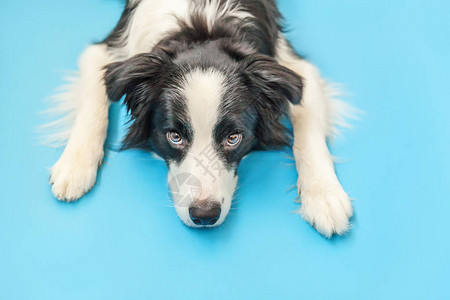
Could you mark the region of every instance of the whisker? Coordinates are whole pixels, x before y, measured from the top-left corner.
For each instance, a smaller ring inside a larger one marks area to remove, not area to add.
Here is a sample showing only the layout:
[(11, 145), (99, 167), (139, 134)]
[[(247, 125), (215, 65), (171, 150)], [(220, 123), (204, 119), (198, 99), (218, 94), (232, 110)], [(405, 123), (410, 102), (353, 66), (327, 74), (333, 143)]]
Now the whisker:
[(289, 192), (293, 190), (296, 190), (297, 186), (298, 185), (292, 184), (294, 185), (290, 185), (287, 189), (286, 192)]

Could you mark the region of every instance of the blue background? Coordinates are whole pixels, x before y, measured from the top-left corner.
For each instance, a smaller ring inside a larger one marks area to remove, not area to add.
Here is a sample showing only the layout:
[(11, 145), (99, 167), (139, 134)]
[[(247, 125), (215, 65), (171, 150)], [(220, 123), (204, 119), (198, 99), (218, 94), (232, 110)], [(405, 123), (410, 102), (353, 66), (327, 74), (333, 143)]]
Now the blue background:
[[(0, 12), (0, 255), (0, 299), (449, 299), (450, 263), (450, 213), (449, 103), (450, 31), (449, 2), (445, 0), (315, 1), (279, 1), (290, 31), (288, 35), (297, 49), (320, 67), (324, 76), (343, 84), (348, 92), (347, 101), (366, 112), (354, 129), (333, 145), (333, 153), (346, 162), (336, 167), (344, 187), (355, 201), (354, 229), (346, 236), (326, 240), (296, 215), (295, 190), (288, 190), (297, 180), (290, 152), (253, 153), (240, 167), (239, 198), (226, 223), (216, 230), (202, 231), (187, 228), (178, 219), (168, 200), (165, 164), (140, 151), (109, 152), (95, 188), (77, 203), (67, 204), (56, 201), (52, 196), (48, 182), (48, 169), (63, 151), (39, 145), (35, 128), (48, 119), (37, 113), (47, 107), (44, 100), (61, 82), (62, 70), (76, 70), (77, 57), (89, 43), (103, 38), (115, 24), (123, 8), (120, 1), (95, 0), (85, 1), (9, 1), (2, 1)], [(117, 119), (123, 119), (123, 109), (112, 107)], [(124, 128), (110, 129), (117, 139)]]

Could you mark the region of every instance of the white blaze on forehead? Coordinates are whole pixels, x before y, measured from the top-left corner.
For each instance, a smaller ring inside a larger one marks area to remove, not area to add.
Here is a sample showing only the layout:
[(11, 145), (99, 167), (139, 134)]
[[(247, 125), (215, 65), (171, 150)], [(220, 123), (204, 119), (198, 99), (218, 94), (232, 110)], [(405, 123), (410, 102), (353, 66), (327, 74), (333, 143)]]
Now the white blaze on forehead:
[[(225, 76), (217, 70), (204, 70), (196, 69), (186, 75), (183, 83), (180, 88), (180, 92), (186, 100), (186, 104), (193, 133), (193, 139), (185, 157), (180, 164), (173, 163), (169, 164), (169, 181), (176, 210), (181, 220), (190, 226), (194, 226), (189, 217), (189, 206), (193, 201), (209, 199), (221, 203), (221, 216), (216, 224), (221, 224), (229, 211), (237, 179), (233, 170), (227, 170), (215, 147), (214, 130), (219, 118), (219, 110), (225, 87)], [(179, 184), (184, 181), (190, 184)]]
[(219, 113), (219, 109), (224, 90), (225, 82), (225, 76), (218, 71), (212, 69), (204, 70), (196, 69), (186, 75), (184, 84), (182, 90), (187, 102), (187, 106), (191, 121), (191, 125), (194, 132), (194, 142), (205, 142), (206, 139), (210, 139), (209, 143), (212, 143), (213, 133), (214, 127), (218, 121)]
[(224, 181), (229, 180), (227, 176), (229, 172), (226, 169), (222, 160), (216, 151), (214, 137), (214, 130), (219, 118), (219, 112), (221, 100), (223, 96), (225, 81), (225, 76), (218, 71), (212, 69), (206, 70), (197, 69), (187, 74), (180, 90), (185, 99), (188, 112), (190, 125), (193, 132), (193, 137), (189, 148), (183, 161), (178, 165), (171, 166), (170, 171), (171, 175), (182, 174), (189, 174), (196, 178), (201, 184), (201, 188), (197, 196), (200, 200), (212, 197), (219, 200), (224, 197), (226, 193), (223, 189)]

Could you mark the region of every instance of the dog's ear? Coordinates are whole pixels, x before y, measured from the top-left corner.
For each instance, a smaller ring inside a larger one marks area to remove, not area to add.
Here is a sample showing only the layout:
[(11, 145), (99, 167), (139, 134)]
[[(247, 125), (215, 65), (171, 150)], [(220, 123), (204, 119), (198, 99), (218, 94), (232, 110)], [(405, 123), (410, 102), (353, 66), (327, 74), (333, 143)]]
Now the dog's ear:
[(160, 51), (156, 51), (151, 53), (139, 54), (125, 61), (112, 63), (105, 67), (105, 82), (107, 94), (111, 101), (119, 101), (123, 95), (127, 95), (125, 102), (128, 106), (132, 103), (129, 103), (130, 97), (142, 91), (143, 85), (150, 85), (154, 86), (161, 81), (161, 76), (163, 72), (163, 68), (167, 68), (168, 64), (170, 60), (164, 52)]
[(123, 149), (141, 147), (145, 148), (148, 139), (152, 131), (152, 123), (154, 107), (158, 102), (166, 81), (167, 70), (171, 65), (171, 60), (165, 52), (161, 51), (154, 51), (151, 53), (137, 55), (125, 61), (110, 64), (105, 67), (105, 82), (107, 94), (111, 101), (119, 101), (125, 95), (124, 101), (131, 116), (132, 122), (128, 129), (128, 132), (123, 142)]
[[(285, 102), (285, 99), (293, 104), (299, 104), (301, 100), (303, 86), (302, 79), (299, 75), (287, 68), (277, 63), (275, 59), (266, 55), (257, 54), (247, 56), (242, 62), (242, 65), (252, 85), (261, 92), (261, 94), (268, 102), (279, 101)], [(283, 103), (279, 103), (279, 105), (284, 105)]]
[(241, 62), (243, 69), (244, 78), (246, 78), (252, 98), (252, 103), (254, 108), (259, 116), (259, 120), (255, 129), (255, 134), (258, 141), (257, 149), (278, 148), (289, 145), (289, 140), (286, 129), (279, 118), (287, 112), (287, 106), (289, 102), (293, 104), (299, 104), (302, 97), (302, 91), (303, 85), (301, 77), (292, 71), (280, 65), (272, 58), (268, 56), (259, 54), (254, 54), (245, 57)]

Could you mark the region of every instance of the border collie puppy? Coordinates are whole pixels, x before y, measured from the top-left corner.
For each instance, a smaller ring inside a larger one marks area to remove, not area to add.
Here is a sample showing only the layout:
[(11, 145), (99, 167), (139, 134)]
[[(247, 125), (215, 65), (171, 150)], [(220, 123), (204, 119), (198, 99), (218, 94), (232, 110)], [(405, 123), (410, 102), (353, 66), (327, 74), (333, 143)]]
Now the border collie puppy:
[(332, 131), (338, 105), (316, 67), (296, 54), (282, 33), (280, 23), (281, 17), (274, 0), (129, 0), (116, 27), (103, 42), (89, 46), (81, 56), (79, 63), (80, 72), (67, 92), (60, 96), (59, 109), (68, 112), (66, 120), (72, 121), (68, 130), (57, 137), (67, 142), (64, 152), (51, 170), (52, 191), (59, 200), (75, 201), (90, 190), (95, 183), (98, 168), (102, 161), (107, 130), (109, 101), (118, 101), (123, 98), (132, 120), (124, 141), (124, 148), (145, 148), (164, 158), (169, 170), (169, 184), (177, 214), (186, 225), (193, 227), (207, 227), (218, 226), (225, 220), (230, 208), (237, 180), (237, 168), (243, 157), (254, 150), (281, 148), (290, 144), (289, 136), (282, 122), (282, 115), (289, 115), (293, 130), (293, 152), (299, 176), (297, 184), (302, 204), (298, 212), (325, 237), (346, 232), (349, 228), (349, 219), (352, 215), (352, 205), (335, 174), (333, 162), (326, 141)]

